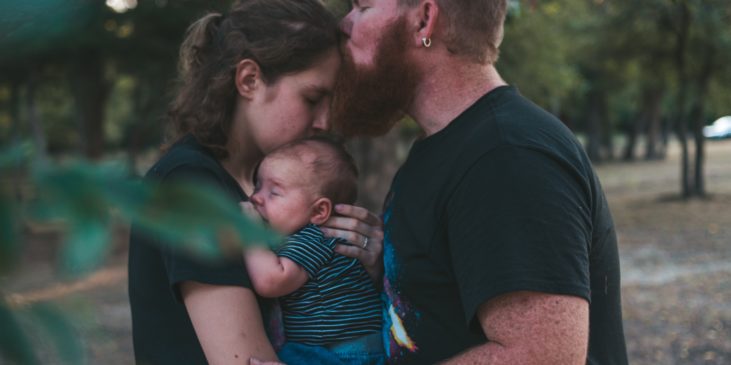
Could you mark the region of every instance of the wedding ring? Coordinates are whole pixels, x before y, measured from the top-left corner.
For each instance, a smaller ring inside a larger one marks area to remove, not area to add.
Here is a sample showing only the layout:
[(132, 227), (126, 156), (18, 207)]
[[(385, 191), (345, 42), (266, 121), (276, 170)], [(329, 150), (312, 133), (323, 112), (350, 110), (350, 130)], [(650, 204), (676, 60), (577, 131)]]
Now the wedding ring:
[(364, 242), (362, 246), (363, 249), (366, 249), (368, 244), (369, 237), (366, 236)]

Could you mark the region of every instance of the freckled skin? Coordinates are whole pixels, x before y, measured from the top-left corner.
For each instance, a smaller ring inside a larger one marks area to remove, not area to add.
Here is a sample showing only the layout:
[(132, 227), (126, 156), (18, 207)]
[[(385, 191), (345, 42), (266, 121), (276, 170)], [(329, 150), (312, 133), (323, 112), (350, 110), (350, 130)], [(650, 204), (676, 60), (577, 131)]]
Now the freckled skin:
[(588, 302), (578, 297), (529, 292), (514, 292), (497, 297), (485, 303), (479, 308), (477, 317), (488, 339), (486, 344), (469, 350), (462, 354), (443, 363), (448, 364), (585, 364), (588, 344)]

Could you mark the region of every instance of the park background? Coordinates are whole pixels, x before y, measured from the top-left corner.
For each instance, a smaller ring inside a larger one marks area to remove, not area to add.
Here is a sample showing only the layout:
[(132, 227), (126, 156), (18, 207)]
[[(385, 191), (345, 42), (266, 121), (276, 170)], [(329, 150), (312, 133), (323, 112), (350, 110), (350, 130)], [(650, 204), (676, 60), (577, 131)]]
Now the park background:
[[(208, 11), (226, 10), (231, 1), (176, 0), (5, 0), (0, 3), (0, 335), (0, 363), (123, 364), (133, 363), (130, 316), (126, 288), (126, 260), (128, 219), (135, 211), (125, 205), (129, 186), (116, 186), (115, 181), (136, 179), (156, 160), (163, 137), (166, 108), (174, 89), (177, 51), (187, 25)], [(582, 141), (600, 176), (617, 224), (621, 254), (624, 322), (631, 364), (731, 364), (731, 140), (706, 140), (701, 129), (731, 110), (731, 2), (727, 0), (511, 0), (498, 71), (529, 98), (560, 118)], [(361, 168), (361, 203), (377, 212), (391, 179), (419, 130), (407, 119), (384, 138), (352, 140), (349, 145)], [(324, 1), (339, 15), (349, 10), (347, 1)]]

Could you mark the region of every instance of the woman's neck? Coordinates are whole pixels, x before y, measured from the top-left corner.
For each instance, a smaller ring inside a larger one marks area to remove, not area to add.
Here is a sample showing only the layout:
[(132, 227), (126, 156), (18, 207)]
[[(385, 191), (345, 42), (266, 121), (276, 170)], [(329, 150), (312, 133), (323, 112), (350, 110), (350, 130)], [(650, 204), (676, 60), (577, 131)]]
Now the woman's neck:
[(239, 184), (242, 188), (245, 194), (249, 196), (253, 193), (254, 187), (253, 179), (256, 167), (259, 162), (263, 157), (263, 153), (254, 145), (253, 141), (247, 140), (245, 131), (240, 130), (239, 124), (234, 123), (230, 132), (230, 137), (226, 145), (229, 156), (220, 162), (227, 171)]

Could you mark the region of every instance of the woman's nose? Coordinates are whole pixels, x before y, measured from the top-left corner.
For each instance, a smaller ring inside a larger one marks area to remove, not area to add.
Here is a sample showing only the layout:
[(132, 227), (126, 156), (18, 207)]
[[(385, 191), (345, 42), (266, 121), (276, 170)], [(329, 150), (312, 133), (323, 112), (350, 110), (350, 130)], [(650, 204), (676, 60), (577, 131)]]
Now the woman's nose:
[(353, 25), (353, 20), (352, 22), (351, 16), (353, 12), (352, 11), (346, 15), (341, 21), (339, 25), (340, 29), (345, 37), (345, 38), (349, 38), (350, 37)]
[(330, 117), (328, 108), (323, 108), (327, 110), (325, 110), (320, 113), (314, 118), (312, 126), (313, 132), (317, 133), (324, 132), (328, 131), (330, 126), (329, 116)]
[(259, 192), (256, 192), (250, 196), (250, 201), (255, 205), (259, 205), (259, 206), (263, 204), (263, 200)]

